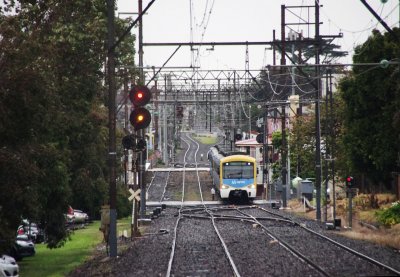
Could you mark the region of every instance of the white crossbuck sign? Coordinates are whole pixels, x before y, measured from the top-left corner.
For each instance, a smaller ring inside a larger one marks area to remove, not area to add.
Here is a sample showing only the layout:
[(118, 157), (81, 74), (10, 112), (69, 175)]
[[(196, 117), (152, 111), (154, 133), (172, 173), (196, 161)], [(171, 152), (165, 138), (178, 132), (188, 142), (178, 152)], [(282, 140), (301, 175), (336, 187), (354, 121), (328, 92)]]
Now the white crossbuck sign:
[(139, 189), (135, 191), (133, 189), (129, 189), (129, 191), (131, 194), (131, 196), (129, 196), (128, 200), (131, 201), (135, 198), (138, 201), (140, 201), (140, 195), (141, 189)]

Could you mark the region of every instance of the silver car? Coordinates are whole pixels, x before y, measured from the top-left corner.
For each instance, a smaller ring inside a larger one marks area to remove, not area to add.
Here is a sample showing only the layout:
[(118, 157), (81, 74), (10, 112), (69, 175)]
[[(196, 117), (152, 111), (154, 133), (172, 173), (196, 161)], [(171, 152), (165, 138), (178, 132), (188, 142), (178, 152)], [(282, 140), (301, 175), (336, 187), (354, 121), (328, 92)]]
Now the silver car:
[(10, 256), (6, 255), (2, 255), (0, 258), (0, 277), (19, 276), (19, 267), (14, 258)]
[(84, 211), (74, 209), (75, 224), (76, 223), (80, 224), (83, 223), (87, 223), (89, 221), (89, 217), (88, 217), (87, 213), (83, 212)]

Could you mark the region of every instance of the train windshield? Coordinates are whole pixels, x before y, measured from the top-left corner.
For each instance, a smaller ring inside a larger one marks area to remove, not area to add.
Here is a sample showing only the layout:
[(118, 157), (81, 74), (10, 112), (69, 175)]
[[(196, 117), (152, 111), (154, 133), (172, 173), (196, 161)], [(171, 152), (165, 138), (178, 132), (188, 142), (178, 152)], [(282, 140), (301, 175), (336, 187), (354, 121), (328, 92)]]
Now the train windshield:
[(249, 162), (229, 162), (223, 164), (223, 178), (226, 179), (250, 179), (254, 178), (254, 167), (253, 163)]

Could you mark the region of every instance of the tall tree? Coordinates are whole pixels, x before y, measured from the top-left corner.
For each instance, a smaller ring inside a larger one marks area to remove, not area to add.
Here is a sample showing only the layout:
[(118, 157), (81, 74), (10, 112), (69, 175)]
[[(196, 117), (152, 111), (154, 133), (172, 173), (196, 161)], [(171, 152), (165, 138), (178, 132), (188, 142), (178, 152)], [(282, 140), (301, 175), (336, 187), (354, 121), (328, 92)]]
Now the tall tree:
[[(106, 3), (101, 0), (82, 0), (74, 1), (60, 0), (9, 2), (0, 12), (0, 172), (0, 240), (0, 251), (6, 247), (5, 241), (12, 241), (17, 226), (22, 217), (35, 220), (44, 227), (48, 236), (48, 247), (57, 247), (63, 244), (67, 236), (64, 214), (67, 210), (68, 205), (75, 205), (95, 215), (102, 204), (107, 203), (107, 166), (106, 162), (108, 134), (107, 129), (107, 110), (104, 104), (107, 100), (104, 96), (103, 71), (107, 49), (105, 49), (106, 27)], [(129, 36), (118, 49), (119, 65), (133, 65), (133, 36)], [(116, 29), (120, 32), (125, 29), (127, 22), (118, 20)]]
[[(378, 66), (373, 67), (355, 66), (351, 74), (340, 82), (341, 95), (344, 101), (343, 144), (347, 158), (350, 162), (351, 170), (355, 173), (364, 174), (373, 185), (383, 184), (389, 185), (392, 172), (399, 171), (400, 133), (398, 126), (398, 120), (400, 97), (400, 77), (399, 66), (392, 66), (385, 68)], [(354, 63), (380, 63), (383, 59), (398, 61), (400, 56), (400, 30), (395, 28), (396, 37), (388, 33), (383, 34), (375, 30), (365, 43), (355, 49), (355, 54), (353, 58)]]

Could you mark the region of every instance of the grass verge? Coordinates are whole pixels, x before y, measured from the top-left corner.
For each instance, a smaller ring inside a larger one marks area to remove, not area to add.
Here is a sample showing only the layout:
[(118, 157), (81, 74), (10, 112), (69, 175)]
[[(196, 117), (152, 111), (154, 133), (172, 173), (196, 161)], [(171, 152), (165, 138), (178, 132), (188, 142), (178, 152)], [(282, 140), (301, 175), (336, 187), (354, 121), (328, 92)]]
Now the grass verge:
[[(45, 244), (39, 244), (35, 245), (36, 251), (36, 255), (31, 257), (27, 257), (18, 263), (20, 267), (20, 276), (40, 277), (45, 276), (57, 277), (60, 276), (65, 276), (75, 268), (89, 259), (93, 253), (97, 245), (101, 243), (103, 239), (103, 234), (99, 231), (100, 221), (94, 221), (83, 229), (75, 230), (71, 237), (63, 247), (55, 249), (48, 249)], [(130, 218), (125, 218), (117, 222), (117, 235), (124, 230), (128, 230), (128, 234), (130, 237)]]
[[(389, 247), (400, 250), (400, 224), (395, 225), (390, 228), (380, 227), (376, 230), (365, 227), (360, 225), (358, 221), (362, 221), (372, 225), (377, 225), (376, 213), (377, 209), (367, 208), (363, 207), (362, 209), (356, 205), (353, 207), (354, 211), (353, 216), (352, 229), (341, 229), (339, 232), (335, 231), (338, 235), (342, 235), (353, 239), (369, 241), (373, 243)], [(303, 207), (298, 200), (290, 200), (289, 203), (292, 212), (299, 216), (315, 220), (315, 211), (308, 210), (304, 211)], [(337, 218), (342, 218), (342, 226), (347, 225), (347, 212), (345, 206), (347, 199), (341, 201), (337, 201)]]
[(193, 138), (203, 144), (210, 145), (216, 144), (217, 142), (217, 137), (205, 136), (194, 136)]

